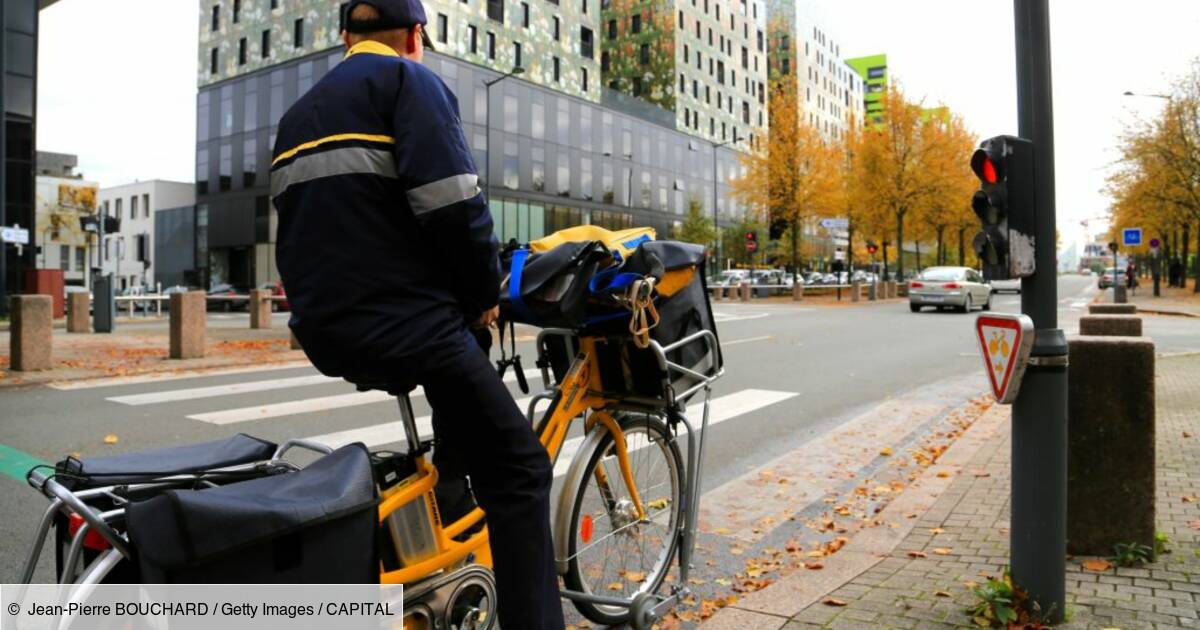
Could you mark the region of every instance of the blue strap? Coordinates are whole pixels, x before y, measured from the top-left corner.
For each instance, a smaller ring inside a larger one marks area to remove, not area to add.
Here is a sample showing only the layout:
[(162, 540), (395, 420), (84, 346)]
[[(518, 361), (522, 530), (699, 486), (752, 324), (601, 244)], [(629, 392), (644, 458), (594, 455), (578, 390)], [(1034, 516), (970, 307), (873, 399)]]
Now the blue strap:
[(647, 242), (651, 240), (648, 234), (643, 234), (635, 238), (624, 242), (622, 244), (625, 248), (630, 249), (635, 249), (642, 243)]
[(640, 274), (632, 273), (620, 273), (618, 267), (614, 266), (596, 273), (589, 282), (589, 290), (593, 293), (597, 293), (608, 290), (617, 289), (625, 289), (636, 280), (644, 277)]
[(516, 249), (513, 253), (511, 264), (511, 269), (509, 281), (509, 296), (511, 305), (523, 322), (528, 323), (535, 323), (536, 319), (529, 310), (521, 295), (522, 280), (524, 267), (530, 254), (529, 249)]

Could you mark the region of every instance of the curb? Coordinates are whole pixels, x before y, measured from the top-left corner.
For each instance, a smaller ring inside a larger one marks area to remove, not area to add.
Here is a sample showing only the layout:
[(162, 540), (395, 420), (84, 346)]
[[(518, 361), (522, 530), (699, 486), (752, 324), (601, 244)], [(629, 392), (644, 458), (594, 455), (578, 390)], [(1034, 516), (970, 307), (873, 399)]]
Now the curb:
[[(1010, 410), (1005, 406), (995, 405), (979, 418), (945, 453), (935, 464), (927, 468), (913, 485), (885, 507), (878, 517), (882, 520), (899, 524), (898, 528), (879, 527), (863, 530), (849, 542), (844, 550), (823, 560), (825, 568), (818, 572), (796, 570), (764, 589), (746, 596), (736, 603), (723, 609), (700, 626), (706, 630), (778, 630), (793, 617), (808, 608), (819, 603), (823, 597), (845, 585), (889, 557), (914, 528), (921, 515), (929, 510), (964, 470), (976, 453), (991, 443), (993, 434), (1008, 423)], [(917, 512), (916, 518), (905, 518), (913, 512)]]

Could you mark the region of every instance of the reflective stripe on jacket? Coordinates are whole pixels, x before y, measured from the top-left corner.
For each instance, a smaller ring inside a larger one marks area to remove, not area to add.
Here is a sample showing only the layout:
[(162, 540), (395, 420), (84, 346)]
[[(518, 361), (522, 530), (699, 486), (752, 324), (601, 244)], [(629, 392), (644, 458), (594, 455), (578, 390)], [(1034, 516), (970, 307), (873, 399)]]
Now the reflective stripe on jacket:
[(437, 75), (377, 42), (366, 41), (353, 46), (344, 58), (286, 112), (278, 127), (271, 172), (271, 195), (279, 214), (276, 259), (293, 312), (291, 326), (318, 369), (338, 375), (374, 360), (402, 360), (433, 349), (441, 341), (460, 339), (464, 322), (497, 304), (499, 282), (498, 249), (491, 217), (479, 188), (475, 166), (462, 131), (457, 99)]

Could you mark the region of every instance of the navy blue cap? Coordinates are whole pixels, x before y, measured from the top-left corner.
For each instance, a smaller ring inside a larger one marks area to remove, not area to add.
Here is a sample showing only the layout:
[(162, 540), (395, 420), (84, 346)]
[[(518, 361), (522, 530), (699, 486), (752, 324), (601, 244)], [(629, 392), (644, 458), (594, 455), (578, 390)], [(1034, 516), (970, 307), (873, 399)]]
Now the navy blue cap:
[[(427, 21), (426, 15), (420, 0), (352, 0), (347, 4), (344, 23), (347, 31), (353, 33), (366, 33), (399, 28), (407, 28), (417, 24), (425, 25)], [(365, 21), (359, 20), (354, 21), (350, 20), (350, 15), (357, 6), (363, 4), (370, 5), (376, 9), (379, 14), (379, 18)]]

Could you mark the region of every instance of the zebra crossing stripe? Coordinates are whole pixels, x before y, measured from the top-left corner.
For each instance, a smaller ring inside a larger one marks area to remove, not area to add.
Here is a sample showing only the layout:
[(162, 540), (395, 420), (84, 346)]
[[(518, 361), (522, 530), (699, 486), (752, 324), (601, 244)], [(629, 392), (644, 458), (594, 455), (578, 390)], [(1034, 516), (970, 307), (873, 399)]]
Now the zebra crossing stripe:
[(325, 384), (342, 381), (339, 379), (318, 374), (298, 377), (245, 382), (222, 385), (109, 397), (105, 400), (121, 404), (136, 406), (222, 396)]

